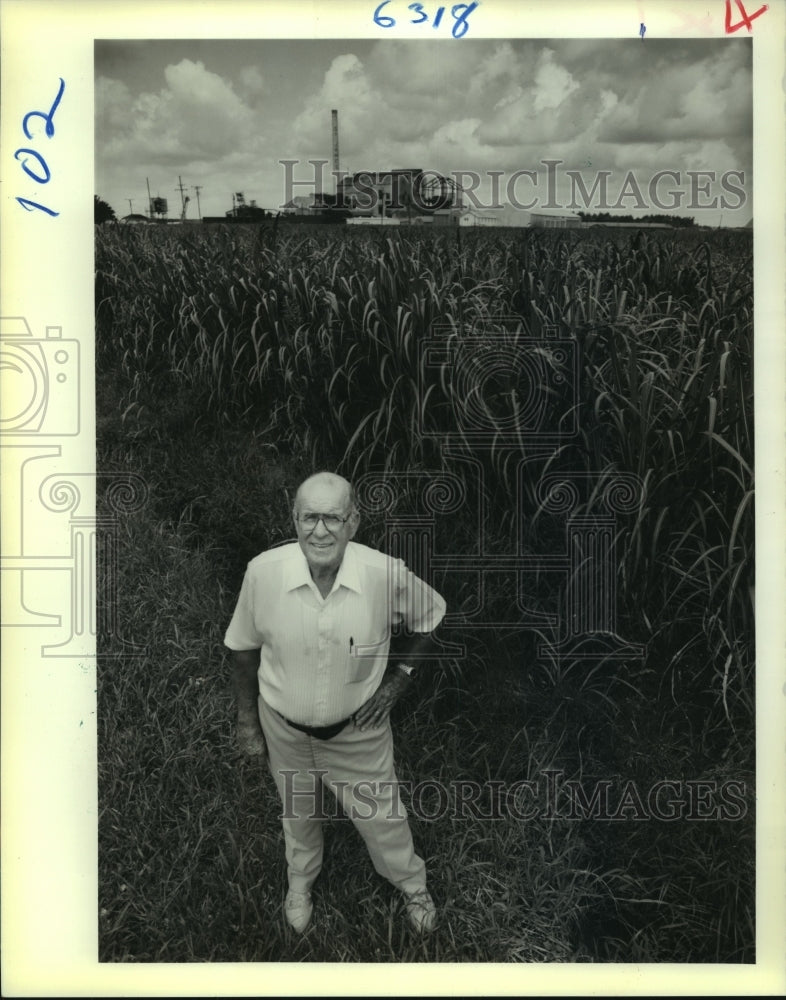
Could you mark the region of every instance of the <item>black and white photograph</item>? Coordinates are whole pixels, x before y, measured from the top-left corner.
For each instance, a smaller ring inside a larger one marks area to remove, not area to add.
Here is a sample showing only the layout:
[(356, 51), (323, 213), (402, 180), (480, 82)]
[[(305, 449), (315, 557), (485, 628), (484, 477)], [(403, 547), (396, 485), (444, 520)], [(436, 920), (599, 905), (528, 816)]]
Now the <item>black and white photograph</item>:
[[(283, 5), (205, 4), (213, 32), (185, 5), (122, 4), (80, 28), (84, 139), (79, 251), (57, 250), (93, 336), (78, 333), (58, 288), (34, 309), (21, 300), (44, 281), (43, 269), (3, 296), (3, 376), (14, 392), (3, 408), (4, 467), (20, 498), (4, 506), (20, 537), (4, 544), (4, 624), (42, 664), (38, 678), (77, 673), (93, 708), (79, 720), (86, 800), (70, 842), (83, 844), (90, 963), (125, 995), (149, 995), (157, 967), (206, 970), (191, 989), (221, 996), (212, 972), (264, 968), (246, 987), (256, 995), (293, 992), (303, 975), (345, 973), (353, 991), (390, 990), (445, 993), (429, 966), (469, 993), (566, 990), (693, 992), (699, 980), (722, 992), (779, 992), (782, 869), (783, 685), (781, 599), (783, 448), (771, 436), (782, 423), (782, 300), (783, 186), (762, 130), (763, 37), (783, 26), (783, 7), (737, 3), (592, 5), (540, 4), (530, 20), (509, 3), (387, 4)], [(52, 68), (26, 76), (16, 129), (7, 215), (51, 234), (74, 201), (58, 177), (57, 136), (72, 129), (73, 80)], [(45, 236), (22, 235), (23, 261)], [(28, 825), (45, 815), (41, 803), (24, 808)]]

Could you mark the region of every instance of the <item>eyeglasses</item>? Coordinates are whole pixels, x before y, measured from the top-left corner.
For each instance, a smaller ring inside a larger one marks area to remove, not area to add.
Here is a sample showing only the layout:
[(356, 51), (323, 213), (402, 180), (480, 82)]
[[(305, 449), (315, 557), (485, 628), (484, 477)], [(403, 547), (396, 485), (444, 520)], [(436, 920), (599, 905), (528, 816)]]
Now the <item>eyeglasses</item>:
[(328, 531), (333, 532), (340, 530), (343, 525), (348, 521), (351, 515), (343, 518), (337, 515), (331, 514), (308, 513), (297, 517), (298, 522), (308, 531), (315, 530), (320, 520), (321, 520)]

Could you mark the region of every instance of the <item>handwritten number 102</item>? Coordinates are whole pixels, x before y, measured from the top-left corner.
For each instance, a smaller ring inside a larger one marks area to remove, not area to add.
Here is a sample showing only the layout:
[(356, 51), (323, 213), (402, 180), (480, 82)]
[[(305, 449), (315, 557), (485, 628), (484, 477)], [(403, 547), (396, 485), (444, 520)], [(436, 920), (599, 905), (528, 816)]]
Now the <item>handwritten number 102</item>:
[[(467, 18), (478, 5), (477, 0), (475, 2), (455, 4), (451, 9), (451, 14), (454, 19), (452, 34), (453, 38), (461, 38), (466, 34), (469, 26)], [(374, 22), (382, 28), (393, 28), (397, 21), (391, 16), (380, 12), (391, 0), (383, 0), (376, 9), (374, 13)], [(410, 24), (422, 24), (428, 21), (429, 15), (421, 3), (416, 2), (408, 5), (408, 9), (414, 12), (419, 16), (411, 19)], [(433, 28), (439, 28), (445, 9), (444, 5), (436, 9), (432, 24)]]
[[(39, 184), (45, 184), (49, 182), (51, 174), (48, 164), (42, 154), (32, 147), (19, 147), (14, 154), (14, 158), (19, 161), (23, 171), (34, 181)], [(54, 116), (64, 92), (65, 84), (61, 77), (59, 90), (48, 112), (40, 111), (30, 111), (22, 118), (22, 129), (26, 138), (32, 141), (36, 137), (31, 133), (28, 123), (31, 118), (42, 118), (45, 124), (44, 133), (47, 139), (51, 139), (55, 135)], [(29, 212), (37, 209), (51, 216), (58, 216), (58, 212), (41, 204), (22, 197), (15, 197), (18, 203)], [(31, 156), (36, 162), (40, 173), (35, 171), (28, 166), (28, 160)]]

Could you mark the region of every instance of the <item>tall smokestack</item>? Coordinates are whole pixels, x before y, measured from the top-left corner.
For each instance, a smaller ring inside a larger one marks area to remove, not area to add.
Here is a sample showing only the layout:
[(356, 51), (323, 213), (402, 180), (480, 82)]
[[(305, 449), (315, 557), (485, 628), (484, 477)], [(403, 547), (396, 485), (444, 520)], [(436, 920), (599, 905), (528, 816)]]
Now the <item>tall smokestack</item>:
[(332, 121), (332, 140), (333, 168), (335, 183), (335, 189), (337, 195), (339, 192), (339, 148), (338, 125), (338, 111), (334, 108), (331, 113)]

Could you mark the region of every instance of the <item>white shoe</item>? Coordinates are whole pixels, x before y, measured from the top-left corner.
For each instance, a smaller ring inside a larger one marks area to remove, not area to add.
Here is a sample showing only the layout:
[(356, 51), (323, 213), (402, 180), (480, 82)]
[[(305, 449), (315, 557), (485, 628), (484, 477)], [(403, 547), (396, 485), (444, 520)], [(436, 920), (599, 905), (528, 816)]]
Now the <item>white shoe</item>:
[(297, 933), (302, 933), (308, 925), (312, 915), (313, 907), (310, 892), (301, 892), (289, 889), (284, 905), (284, 914), (287, 921)]
[(406, 900), (405, 906), (410, 923), (414, 930), (419, 933), (427, 933), (433, 930), (436, 920), (436, 908), (430, 893), (425, 888), (412, 893), (404, 893)]

